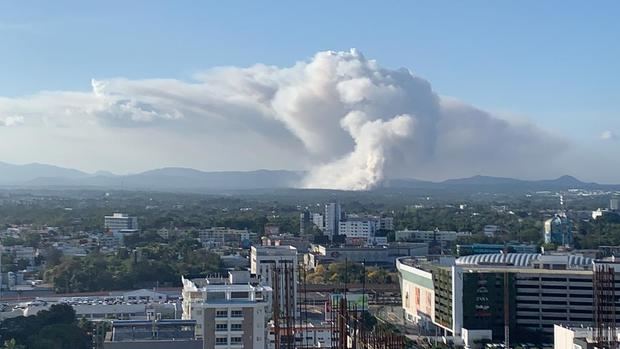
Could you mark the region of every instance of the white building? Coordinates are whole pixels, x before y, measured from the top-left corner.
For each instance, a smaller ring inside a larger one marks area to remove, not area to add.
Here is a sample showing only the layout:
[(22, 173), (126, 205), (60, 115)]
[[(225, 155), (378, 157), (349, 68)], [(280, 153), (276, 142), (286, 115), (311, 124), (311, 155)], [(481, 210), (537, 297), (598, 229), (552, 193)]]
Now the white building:
[[(295, 335), (295, 342), (305, 348), (327, 348), (331, 346), (332, 332), (332, 324), (328, 322), (315, 322), (310, 321), (299, 324), (296, 324), (293, 331)], [(268, 349), (276, 349), (275, 340), (275, 330), (273, 324), (270, 327), (268, 337)], [(283, 331), (287, 331), (285, 328), (281, 328), (281, 336)]]
[(620, 206), (620, 198), (614, 197), (613, 196), (610, 200), (609, 204), (609, 208), (611, 211), (615, 211), (619, 210)]
[(350, 218), (345, 221), (340, 221), (338, 230), (340, 235), (344, 235), (348, 238), (359, 238), (363, 239), (370, 240), (374, 237), (377, 230), (379, 226), (379, 221), (371, 218)]
[(213, 227), (206, 229), (200, 230), (198, 234), (200, 242), (204, 245), (208, 245), (209, 244), (217, 246), (224, 246), (239, 247), (242, 242), (251, 240), (252, 235), (248, 229), (235, 229), (224, 227)]
[(312, 222), (315, 226), (321, 230), (322, 230), (325, 228), (324, 223), (324, 219), (323, 215), (318, 213), (314, 213), (313, 215), (312, 213)]
[(129, 216), (128, 214), (120, 213), (115, 213), (111, 216), (104, 216), (104, 229), (110, 231), (115, 234), (119, 233), (123, 231), (136, 231), (139, 229), (138, 224), (137, 217)]
[(96, 319), (146, 320), (149, 316), (156, 316), (162, 318), (175, 318), (180, 310), (177, 303), (169, 302), (156, 302), (144, 300), (123, 301), (123, 297), (71, 297), (67, 298), (55, 297), (41, 297), (33, 301), (18, 304), (12, 311), (12, 313), (25, 316), (35, 315), (42, 310), (48, 310), (53, 304), (67, 304), (72, 306), (76, 313), (77, 318)]
[[(261, 284), (272, 288), (274, 292), (279, 291), (279, 308), (281, 312), (285, 311), (287, 303), (293, 308), (288, 310), (296, 314), (299, 312), (297, 305), (298, 256), (296, 247), (286, 246), (251, 246), (250, 267), (251, 273), (259, 277)], [(286, 270), (290, 270), (288, 282), (285, 278)], [(278, 271), (278, 280), (274, 280), (274, 272)], [(286, 287), (287, 282), (290, 287)]]
[(334, 235), (339, 235), (339, 224), (341, 217), (342, 213), (341, 211), (341, 207), (339, 203), (329, 203), (325, 205), (325, 214), (324, 218), (325, 230), (326, 235), (331, 239), (332, 239)]
[(196, 320), (196, 339), (203, 339), (203, 348), (233, 349), (242, 348), (248, 349), (265, 348), (267, 339), (266, 317), (269, 306), (271, 288), (252, 283), (248, 272), (230, 272), (228, 278), (209, 278), (197, 280), (189, 280), (182, 277), (183, 287), (182, 295), (183, 299), (182, 307), (183, 311), (182, 318), (188, 320)]
[[(578, 326), (573, 327), (555, 324), (554, 327), (554, 349), (586, 349), (598, 346), (595, 340), (595, 329), (591, 327)], [(616, 341), (620, 342), (620, 328), (615, 328), (615, 337)]]
[(470, 236), (472, 234), (468, 232), (445, 231), (435, 230), (426, 231), (414, 230), (407, 230), (397, 231), (395, 233), (395, 241), (412, 241), (431, 242), (435, 241), (444, 242), (451, 242), (455, 241), (460, 237)]

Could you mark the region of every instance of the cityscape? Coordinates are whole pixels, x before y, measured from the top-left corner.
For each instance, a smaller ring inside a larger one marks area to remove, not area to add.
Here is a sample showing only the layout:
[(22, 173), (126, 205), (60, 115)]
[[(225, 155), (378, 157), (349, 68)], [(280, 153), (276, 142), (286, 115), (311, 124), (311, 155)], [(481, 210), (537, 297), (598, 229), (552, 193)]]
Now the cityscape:
[(606, 0), (590, 3), (575, 1), (335, 1), (268, 2), (153, 0), (89, 2), (87, 1), (0, 2), (0, 325), (0, 349), (620, 349), (620, 253), (620, 78), (619, 2)]

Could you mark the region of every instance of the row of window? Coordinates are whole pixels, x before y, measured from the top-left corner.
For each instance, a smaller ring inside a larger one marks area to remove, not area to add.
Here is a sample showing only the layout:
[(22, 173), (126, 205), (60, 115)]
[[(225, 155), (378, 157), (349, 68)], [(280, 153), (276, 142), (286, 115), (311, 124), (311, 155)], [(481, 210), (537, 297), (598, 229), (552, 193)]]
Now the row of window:
[[(216, 331), (228, 331), (228, 324), (226, 323), (222, 324), (216, 324)], [(242, 329), (242, 324), (231, 324), (230, 326), (230, 330), (233, 331), (241, 331)]]
[[(227, 318), (228, 316), (228, 310), (217, 310), (216, 313), (216, 318)], [(239, 317), (243, 317), (243, 311), (241, 310), (232, 310), (230, 313), (230, 317), (236, 318)]]
[[(226, 337), (216, 337), (215, 340), (215, 344), (218, 345), (228, 345), (228, 338)], [(241, 344), (242, 342), (242, 337), (231, 337), (230, 339), (230, 343), (233, 344)]]

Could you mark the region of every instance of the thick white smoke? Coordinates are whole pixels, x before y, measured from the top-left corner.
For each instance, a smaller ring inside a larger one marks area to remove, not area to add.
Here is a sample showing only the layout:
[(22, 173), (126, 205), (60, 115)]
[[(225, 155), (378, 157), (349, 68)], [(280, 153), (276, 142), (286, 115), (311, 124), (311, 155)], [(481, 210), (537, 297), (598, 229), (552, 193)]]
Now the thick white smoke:
[[(54, 126), (66, 129), (78, 124), (94, 128), (90, 135), (104, 134), (104, 130), (113, 130), (114, 137), (124, 135), (133, 142), (148, 138), (147, 131), (159, 137), (156, 141), (149, 139), (145, 149), (156, 143), (177, 138), (178, 143), (201, 143), (204, 138), (214, 139), (219, 148), (205, 147), (204, 153), (220, 152), (226, 149), (245, 149), (224, 156), (228, 158), (248, 158), (243, 152), (263, 152), (250, 157), (264, 157), (282, 168), (309, 167), (309, 174), (300, 185), (306, 187), (361, 190), (373, 188), (387, 178), (401, 177), (435, 179), (476, 174), (526, 176), (530, 173), (527, 164), (539, 163), (548, 157), (539, 150), (544, 149), (549, 154), (559, 154), (565, 143), (530, 124), (514, 124), (460, 102), (438, 96), (427, 81), (415, 76), (407, 69), (390, 70), (380, 67), (376, 61), (367, 59), (358, 51), (347, 52), (319, 52), (311, 59), (286, 68), (258, 65), (246, 68), (226, 67), (209, 70), (199, 75), (191, 82), (170, 79), (130, 80), (124, 79), (92, 80), (92, 92), (46, 92), (27, 99), (0, 99), (0, 120), (3, 115), (24, 115), (25, 119), (4, 119), (4, 124), (24, 123), (31, 126), (37, 122), (47, 128)], [(253, 143), (244, 143), (254, 133), (268, 145), (261, 148)], [(167, 150), (175, 143), (166, 144), (165, 152), (170, 152), (170, 158), (178, 159), (176, 152)], [(278, 157), (290, 160), (278, 162)], [(293, 165), (290, 159), (299, 159)]]
[(381, 182), (384, 178), (384, 169), (386, 165), (387, 151), (396, 144), (402, 142), (403, 138), (410, 136), (413, 124), (413, 118), (408, 115), (399, 115), (387, 121), (377, 120), (369, 120), (362, 112), (350, 112), (342, 121), (342, 127), (350, 133), (355, 142), (354, 150), (343, 158), (317, 167), (311, 170), (304, 183), (306, 187), (360, 190), (371, 188)]

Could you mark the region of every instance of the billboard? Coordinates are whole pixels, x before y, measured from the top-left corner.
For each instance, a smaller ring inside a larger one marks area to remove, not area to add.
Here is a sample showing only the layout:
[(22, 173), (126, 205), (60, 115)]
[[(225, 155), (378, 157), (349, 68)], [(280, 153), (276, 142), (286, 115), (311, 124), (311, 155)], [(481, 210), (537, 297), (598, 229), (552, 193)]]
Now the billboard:
[[(347, 293), (346, 298), (349, 309), (357, 309), (357, 311), (368, 311), (368, 294), (363, 294)], [(340, 293), (332, 293), (329, 298), (325, 305), (325, 317), (326, 321), (331, 321), (331, 313), (332, 309), (338, 309), (340, 303), (344, 298), (344, 294)]]

